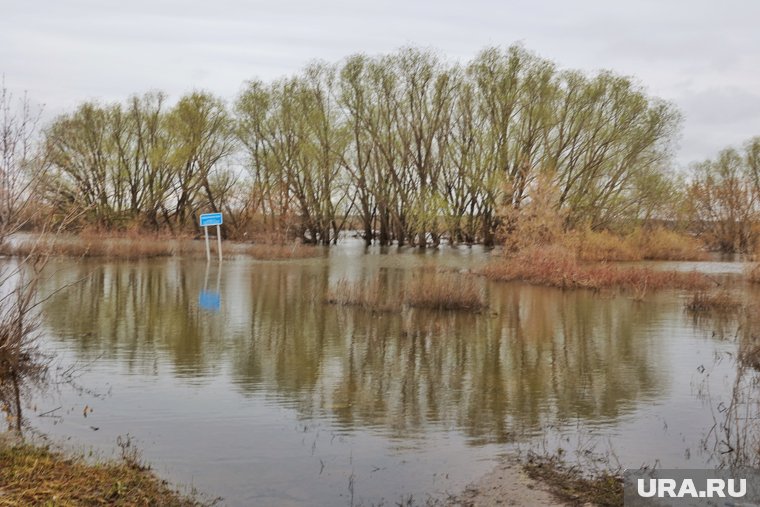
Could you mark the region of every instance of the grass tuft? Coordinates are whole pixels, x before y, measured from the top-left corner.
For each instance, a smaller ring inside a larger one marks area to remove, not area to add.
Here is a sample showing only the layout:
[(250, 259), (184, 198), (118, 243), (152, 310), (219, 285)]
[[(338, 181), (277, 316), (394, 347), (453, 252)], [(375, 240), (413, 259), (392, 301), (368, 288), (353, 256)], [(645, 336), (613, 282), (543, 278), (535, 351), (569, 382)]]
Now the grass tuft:
[(391, 297), (387, 290), (385, 290), (379, 279), (374, 279), (357, 282), (351, 282), (345, 279), (339, 280), (334, 288), (330, 289), (327, 294), (326, 299), (327, 303), (345, 306), (359, 306), (368, 310), (380, 312), (387, 312), (400, 311), (402, 306), (401, 301), (396, 297)]
[(741, 303), (733, 296), (728, 291), (724, 290), (717, 292), (712, 292), (701, 290), (693, 293), (691, 297), (686, 303), (686, 308), (689, 312), (696, 313), (720, 313), (725, 314), (737, 312), (741, 307)]
[(473, 278), (449, 273), (427, 277), (416, 277), (405, 292), (404, 302), (411, 307), (426, 308), (437, 310), (455, 310), (478, 311), (484, 309), (487, 305), (483, 294)]
[(485, 308), (487, 304), (483, 293), (474, 279), (451, 273), (438, 273), (431, 275), (425, 274), (411, 279), (406, 287), (394, 294), (387, 290), (377, 277), (368, 281), (352, 282), (342, 279), (327, 294), (326, 301), (331, 304), (360, 306), (369, 310), (385, 312), (400, 311), (404, 306), (437, 310), (460, 310), (477, 312)]

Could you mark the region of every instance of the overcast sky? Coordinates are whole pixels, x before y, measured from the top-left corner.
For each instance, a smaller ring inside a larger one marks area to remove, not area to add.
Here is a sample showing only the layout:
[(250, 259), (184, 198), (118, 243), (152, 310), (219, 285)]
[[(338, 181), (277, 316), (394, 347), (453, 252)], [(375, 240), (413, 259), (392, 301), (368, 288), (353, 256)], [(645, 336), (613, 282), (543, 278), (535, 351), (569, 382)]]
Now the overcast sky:
[(760, 1), (646, 0), (623, 2), (610, 0), (554, 1), (490, 1), (316, 0), (261, 1), (225, 0), (194, 2), (188, 0), (0, 0), (0, 70), (13, 93), (27, 91), (32, 99), (45, 105), (46, 117), (69, 110), (85, 99), (122, 100), (134, 93), (160, 88), (174, 98), (193, 89), (205, 89), (232, 100), (245, 80), (256, 77), (268, 80), (295, 73), (314, 58), (334, 62), (354, 53), (385, 54), (407, 44), (435, 49), (451, 61), (466, 61), (486, 46), (519, 43), (565, 68), (606, 69), (636, 77), (650, 93), (676, 103), (686, 117), (677, 158), (681, 165), (712, 156), (725, 145), (739, 145), (760, 131)]

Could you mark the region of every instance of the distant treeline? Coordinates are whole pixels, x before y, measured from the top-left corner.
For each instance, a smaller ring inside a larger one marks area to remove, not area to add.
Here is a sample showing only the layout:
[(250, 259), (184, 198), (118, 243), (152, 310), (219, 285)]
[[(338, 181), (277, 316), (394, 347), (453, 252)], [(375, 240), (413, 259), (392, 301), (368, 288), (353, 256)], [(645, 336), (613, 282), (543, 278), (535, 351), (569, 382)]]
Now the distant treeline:
[(564, 70), (518, 46), (486, 49), (466, 64), (450, 64), (431, 52), (409, 48), (384, 56), (355, 55), (337, 64), (314, 63), (297, 76), (272, 82), (249, 81), (231, 106), (207, 92), (193, 92), (170, 104), (162, 93), (149, 93), (118, 104), (85, 103), (43, 129), (37, 165), (44, 178), (34, 198), (54, 216), (77, 216), (76, 225), (94, 224), (105, 229), (139, 227), (183, 233), (195, 229), (199, 212), (224, 211), (228, 234), (239, 237), (267, 232), (291, 235), (313, 243), (332, 244), (343, 229), (358, 229), (367, 243), (437, 245), (443, 237), (455, 242), (494, 244), (539, 185), (552, 185), (553, 205), (569, 229), (581, 226), (596, 229), (684, 216), (695, 224), (724, 219), (724, 205), (688, 208), (692, 198), (720, 199), (721, 192), (710, 189), (731, 175), (721, 176), (725, 157), (741, 159), (748, 192), (752, 193), (751, 213), (757, 213), (759, 140), (748, 146), (746, 157), (735, 152), (701, 166), (690, 188), (671, 174), (671, 150), (681, 117), (672, 105), (649, 95), (630, 78), (603, 71), (594, 75)]

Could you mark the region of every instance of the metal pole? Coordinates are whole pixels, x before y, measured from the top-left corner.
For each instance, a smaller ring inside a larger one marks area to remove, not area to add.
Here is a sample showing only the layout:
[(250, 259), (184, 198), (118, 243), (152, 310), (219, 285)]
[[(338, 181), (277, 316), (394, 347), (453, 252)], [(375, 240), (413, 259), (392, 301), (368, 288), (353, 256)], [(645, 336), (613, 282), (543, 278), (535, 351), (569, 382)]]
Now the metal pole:
[(210, 249), (209, 242), (208, 227), (204, 227), (205, 235), (205, 240), (207, 259), (207, 263), (210, 262)]
[(219, 261), (221, 264), (222, 260), (222, 245), (221, 234), (220, 225), (215, 226), (217, 230), (218, 250)]

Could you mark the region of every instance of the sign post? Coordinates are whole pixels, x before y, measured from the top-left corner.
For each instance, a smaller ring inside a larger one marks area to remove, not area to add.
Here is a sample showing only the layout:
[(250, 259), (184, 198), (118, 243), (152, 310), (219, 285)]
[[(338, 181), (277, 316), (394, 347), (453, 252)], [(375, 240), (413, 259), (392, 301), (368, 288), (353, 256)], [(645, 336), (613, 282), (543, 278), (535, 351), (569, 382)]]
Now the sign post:
[(220, 227), (223, 222), (222, 213), (207, 213), (200, 215), (200, 226), (204, 228), (207, 258), (207, 262), (210, 262), (210, 251), (208, 227), (212, 226), (216, 226), (218, 249), (218, 257), (221, 264), (222, 259), (221, 236), (221, 231)]

